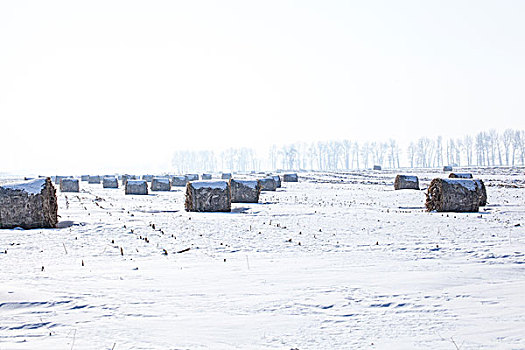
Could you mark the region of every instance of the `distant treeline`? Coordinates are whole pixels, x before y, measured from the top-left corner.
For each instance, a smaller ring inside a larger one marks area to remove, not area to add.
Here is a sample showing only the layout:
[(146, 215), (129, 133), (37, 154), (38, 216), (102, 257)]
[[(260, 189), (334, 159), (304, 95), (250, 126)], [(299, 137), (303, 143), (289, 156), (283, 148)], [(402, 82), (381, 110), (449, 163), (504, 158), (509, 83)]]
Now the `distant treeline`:
[(272, 170), (278, 169), (331, 170), (339, 170), (369, 168), (375, 165), (392, 168), (407, 167), (440, 167), (444, 165), (463, 166), (504, 166), (525, 165), (525, 131), (508, 129), (502, 132), (492, 130), (481, 132), (475, 135), (467, 135), (461, 138), (444, 138), (440, 136), (433, 138), (423, 137), (411, 142), (404, 153), (396, 140), (391, 139), (386, 142), (358, 142), (349, 140), (306, 143), (297, 143), (279, 146), (274, 145), (264, 154), (258, 154), (252, 148), (231, 148), (221, 152), (184, 150), (175, 152), (172, 161), (175, 170), (181, 173), (194, 172)]

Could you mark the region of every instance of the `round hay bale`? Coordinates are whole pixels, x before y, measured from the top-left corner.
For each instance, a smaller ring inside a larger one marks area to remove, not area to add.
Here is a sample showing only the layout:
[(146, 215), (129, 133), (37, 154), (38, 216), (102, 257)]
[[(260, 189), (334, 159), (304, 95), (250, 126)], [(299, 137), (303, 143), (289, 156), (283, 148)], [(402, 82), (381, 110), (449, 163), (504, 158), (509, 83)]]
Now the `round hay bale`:
[(443, 167), (443, 172), (449, 172), (453, 171), (453, 167), (449, 165)]
[(445, 179), (437, 178), (433, 180), (428, 188), (426, 195), (427, 199), (425, 204), (428, 211), (449, 212), (475, 212), (479, 211), (480, 200), (479, 185), (476, 181), (467, 179)]
[(221, 175), (221, 179), (228, 180), (232, 178), (232, 174), (230, 173), (222, 173)]
[(212, 179), (212, 175), (210, 174), (204, 173), (206, 174), (202, 174), (201, 177), (202, 180), (210, 180)]
[(275, 180), (276, 184), (277, 189), (282, 187), (281, 179), (279, 175), (271, 175), (271, 177)]
[(142, 180), (144, 180), (148, 182), (152, 182), (152, 181), (154, 177), (153, 175), (142, 175)]
[(208, 180), (206, 181), (196, 181), (188, 182), (186, 189), (185, 210), (193, 212), (231, 212), (231, 189), (229, 181), (219, 180)]
[(450, 173), (448, 177), (451, 178), (469, 179), (472, 179), (473, 177), (474, 176), (470, 173), (458, 173), (452, 172), (454, 173)]
[(199, 175), (197, 174), (187, 174), (185, 175), (188, 182), (189, 181), (198, 181), (199, 179)]
[(298, 182), (298, 177), (297, 173), (285, 173), (287, 174), (283, 174), (283, 182)]
[(65, 178), (60, 180), (60, 191), (63, 192), (79, 192), (79, 181), (78, 179), (70, 178)]
[(417, 176), (411, 175), (397, 175), (395, 179), (394, 186), (395, 190), (408, 189), (420, 190), (419, 189), (419, 181)]
[(125, 194), (128, 195), (147, 195), (148, 193), (148, 189), (147, 182), (144, 180), (127, 180), (125, 187)]
[(4, 184), (0, 185), (0, 229), (9, 229), (19, 227), (26, 229), (41, 228), (55, 228), (58, 222), (58, 207), (56, 195), (56, 191), (49, 177), (16, 183)]
[(277, 185), (275, 179), (272, 177), (267, 177), (259, 180), (261, 191), (276, 191)]
[(181, 175), (177, 176), (172, 176), (171, 180), (172, 182), (172, 186), (177, 187), (185, 187), (188, 181), (186, 177), (187, 176)]
[(373, 170), (378, 171), (382, 170), (382, 167), (379, 165), (374, 165), (373, 168)]
[(168, 178), (159, 178), (155, 177), (152, 179), (151, 186), (151, 190), (154, 191), (169, 191), (171, 190), (171, 186), (170, 179)]
[(81, 175), (81, 181), (86, 182), (89, 180), (89, 175)]
[(100, 176), (97, 175), (93, 176), (90, 175), (88, 179), (88, 183), (91, 184), (99, 184), (101, 183), (101, 179)]
[(258, 203), (261, 189), (259, 181), (255, 180), (247, 180), (231, 179), (230, 182), (231, 189), (232, 203)]
[(118, 188), (119, 186), (118, 179), (114, 176), (105, 176), (103, 179), (102, 184), (103, 182), (103, 188)]

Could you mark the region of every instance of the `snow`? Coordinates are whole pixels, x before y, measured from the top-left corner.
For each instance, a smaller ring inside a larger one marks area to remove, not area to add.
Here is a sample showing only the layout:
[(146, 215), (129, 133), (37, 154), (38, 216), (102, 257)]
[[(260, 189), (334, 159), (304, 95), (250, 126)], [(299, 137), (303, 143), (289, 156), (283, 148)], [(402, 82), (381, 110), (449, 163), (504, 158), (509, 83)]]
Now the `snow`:
[(228, 186), (228, 181), (220, 180), (206, 180), (202, 181), (192, 181), (191, 184), (193, 188), (198, 189), (205, 188), (226, 190)]
[(156, 178), (158, 177), (154, 178), (154, 180), (160, 183), (169, 184), (170, 182), (169, 178)]
[(0, 186), (6, 189), (25, 191), (29, 194), (36, 195), (34, 194), (39, 194), (44, 187), (46, 180), (45, 178), (38, 178), (40, 179), (35, 179), (33, 180), (13, 183), (3, 184)]
[(237, 179), (233, 179), (236, 181), (243, 184), (244, 186), (255, 189), (258, 185), (258, 181), (256, 180), (251, 180)]
[(418, 180), (417, 176), (410, 176), (408, 175), (404, 177), (404, 180), (408, 182), (418, 182)]
[(127, 180), (127, 184), (131, 185), (129, 186), (135, 186), (142, 185), (147, 182), (145, 181), (147, 180)]
[[(332, 173), (301, 173), (301, 183), (284, 183), (281, 191), (261, 193), (260, 203), (232, 204), (232, 213), (189, 213), (184, 211), (184, 190), (161, 192), (154, 196), (125, 196), (123, 191), (90, 186), (76, 196), (58, 193), (60, 220), (74, 222), (70, 227), (53, 230), (0, 230), (0, 349), (195, 349), (456, 349), (511, 349), (525, 348), (525, 268), (525, 176), (522, 171), (478, 170), (487, 187), (489, 204), (478, 213), (427, 213), (424, 209), (425, 191), (393, 191), (395, 173), (364, 171)], [(441, 169), (417, 173), (423, 186), (442, 174)]]

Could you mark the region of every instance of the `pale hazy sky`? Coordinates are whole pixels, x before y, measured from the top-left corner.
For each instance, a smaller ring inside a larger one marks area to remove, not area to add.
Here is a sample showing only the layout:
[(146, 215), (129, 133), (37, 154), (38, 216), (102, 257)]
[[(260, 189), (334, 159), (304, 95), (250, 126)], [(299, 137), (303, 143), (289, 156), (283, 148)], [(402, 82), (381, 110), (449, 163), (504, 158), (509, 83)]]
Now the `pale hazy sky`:
[(402, 141), (421, 136), (458, 136), (488, 129), (525, 128), (525, 1), (370, 1), (129, 1), (16, 1), (0, 0), (0, 171), (51, 172), (88, 172), (170, 168), (172, 150), (184, 148), (221, 148), (243, 146), (262, 148), (274, 143), (336, 139), (377, 140), (395, 138)]

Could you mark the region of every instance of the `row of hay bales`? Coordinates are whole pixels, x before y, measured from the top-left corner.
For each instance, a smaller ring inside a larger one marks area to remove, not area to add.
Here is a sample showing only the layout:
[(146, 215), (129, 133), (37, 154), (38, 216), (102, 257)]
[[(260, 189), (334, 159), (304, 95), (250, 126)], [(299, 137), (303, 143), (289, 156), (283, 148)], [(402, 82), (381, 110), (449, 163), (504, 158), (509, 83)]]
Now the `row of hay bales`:
[[(487, 205), (487, 194), (484, 182), (480, 179), (475, 179), (471, 173), (450, 173), (448, 178), (436, 178), (432, 180), (427, 190), (426, 195), (425, 206), (428, 211), (449, 212), (475, 212), (479, 211), (479, 207)], [(417, 176), (413, 175), (397, 175), (394, 182), (394, 190), (409, 189), (419, 190), (419, 180)]]
[(261, 191), (274, 191), (282, 186), (281, 181), (288, 182), (298, 182), (298, 176), (295, 174), (284, 174), (282, 178), (278, 175), (270, 175), (260, 179), (236, 179), (224, 176), (222, 180), (211, 180), (189, 181), (186, 187), (185, 210), (195, 212), (227, 212), (231, 211), (231, 203), (258, 203)]

